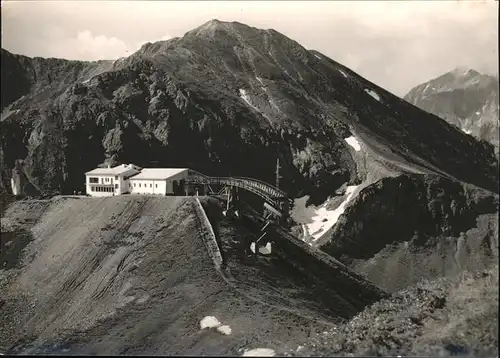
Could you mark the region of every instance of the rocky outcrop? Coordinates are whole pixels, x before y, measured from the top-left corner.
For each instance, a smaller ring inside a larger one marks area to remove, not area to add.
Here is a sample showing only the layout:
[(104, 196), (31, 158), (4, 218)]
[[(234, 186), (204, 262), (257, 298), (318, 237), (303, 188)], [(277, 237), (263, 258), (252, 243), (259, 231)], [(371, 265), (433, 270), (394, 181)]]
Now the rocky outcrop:
[(273, 30), (260, 30), (237, 23), (227, 23), (214, 20), (187, 33), (184, 37), (146, 45), (130, 57), (113, 62), (87, 62), (22, 57), (2, 51), (16, 79), (24, 79), (27, 84), (2, 103), (4, 110), (1, 126), (2, 186), (9, 187), (15, 160), (24, 159), (26, 176), (42, 192), (71, 192), (82, 189), (84, 172), (102, 163), (135, 163), (140, 166), (176, 166), (189, 167), (207, 174), (248, 176), (274, 183), (275, 164), (278, 156), (282, 167), (282, 188), (292, 195), (310, 194), (313, 201), (319, 202), (345, 182), (352, 184), (360, 180), (349, 146), (344, 140), (355, 131), (367, 136), (379, 152), (380, 160), (402, 161), (425, 166), (431, 172), (436, 172), (495, 191), (497, 187), (497, 166), (491, 146), (482, 143), (392, 95), (318, 52), (307, 50), (294, 41)]
[[(497, 210), (498, 202), (498, 196), (472, 186), (434, 176), (418, 175), (404, 175), (396, 178), (385, 178), (362, 190), (353, 202), (346, 210), (344, 216), (340, 217), (336, 227), (329, 238), (330, 242), (324, 245), (322, 249), (337, 257), (345, 255), (357, 258), (368, 258), (386, 245), (396, 241), (411, 240), (415, 234), (423, 238), (441, 234), (454, 236), (475, 226), (478, 214), (493, 213)], [(363, 251), (358, 247), (363, 245)]]
[(498, 196), (475, 187), (435, 176), (421, 175), (405, 175), (393, 178), (385, 178), (362, 190), (329, 233), (325, 233), (322, 250), (335, 257), (385, 289), (391, 292), (416, 283), (422, 279), (431, 279), (456, 273), (466, 269), (474, 270), (483, 268), (498, 257), (498, 221), (497, 217), (498, 205)]

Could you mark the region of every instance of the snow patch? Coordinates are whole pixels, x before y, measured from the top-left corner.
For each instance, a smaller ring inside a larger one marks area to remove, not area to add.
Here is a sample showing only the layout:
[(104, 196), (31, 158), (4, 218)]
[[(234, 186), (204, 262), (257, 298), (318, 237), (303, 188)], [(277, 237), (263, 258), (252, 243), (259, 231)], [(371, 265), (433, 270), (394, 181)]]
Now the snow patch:
[(477, 110), (476, 115), (478, 115), (482, 112), (478, 111)]
[(365, 89), (366, 94), (367, 93), (371, 96), (378, 101), (380, 101), (380, 96), (374, 91), (369, 89)]
[(338, 71), (346, 78), (348, 77), (346, 73), (343, 71), (339, 69)]
[(469, 135), (473, 132), (471, 130), (463, 129), (462, 127), (462, 131)]
[(229, 325), (222, 325), (222, 324), (216, 317), (212, 316), (206, 316), (200, 321), (200, 325), (201, 329), (209, 328), (216, 328), (219, 333), (226, 335), (230, 335), (232, 332), (232, 330)]
[(345, 198), (343, 202), (334, 210), (328, 210), (326, 207), (327, 202), (323, 206), (316, 210), (315, 214), (312, 218), (313, 222), (306, 225), (307, 230), (315, 241), (318, 239), (326, 232), (335, 225), (339, 217), (344, 213), (345, 207), (351, 199), (352, 195), (359, 185), (357, 186), (347, 186), (345, 194)]
[(256, 107), (250, 102), (250, 98), (247, 93), (244, 89), (239, 89), (240, 95), (241, 98), (250, 106), (256, 110), (260, 113), (260, 110)]
[(264, 91), (266, 91), (266, 89), (265, 85), (260, 77), (256, 77), (256, 78), (259, 82), (261, 85), (261, 89)]
[(251, 107), (262, 115), (269, 123), (272, 128), (273, 126), (273, 124), (270, 118), (264, 113), (251, 103), (250, 98), (247, 93), (244, 89), (239, 89), (240, 95), (241, 98)]
[(355, 151), (360, 151), (361, 149), (360, 143), (359, 142), (356, 137), (352, 136), (349, 137), (344, 139), (350, 146), (354, 148)]
[(317, 58), (321, 60), (322, 59), (319, 55), (315, 54), (314, 56)]
[(243, 354), (242, 356), (255, 357), (264, 357), (275, 356), (275, 352), (273, 349), (265, 348), (256, 348), (254, 349), (246, 350)]
[(210, 328), (215, 328), (220, 326), (221, 324), (217, 318), (213, 316), (206, 316), (200, 321), (200, 325), (201, 329)]
[(90, 80), (91, 79), (88, 79), (82, 82), (80, 83), (84, 84), (88, 83)]
[(222, 325), (218, 327), (217, 326), (217, 331), (225, 335), (230, 335), (232, 332), (232, 330), (229, 325)]
[(11, 179), (11, 188), (13, 195), (17, 196), (18, 194), (19, 196), (21, 191), (20, 188), (16, 183), (13, 177)]

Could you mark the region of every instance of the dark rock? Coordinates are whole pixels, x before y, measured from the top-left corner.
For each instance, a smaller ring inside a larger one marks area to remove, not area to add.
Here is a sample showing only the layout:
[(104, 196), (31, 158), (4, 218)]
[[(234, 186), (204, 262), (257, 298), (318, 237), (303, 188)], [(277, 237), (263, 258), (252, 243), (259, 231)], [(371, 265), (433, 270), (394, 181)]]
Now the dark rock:
[(448, 351), (453, 355), (466, 355), (469, 353), (469, 349), (466, 347), (460, 345), (452, 344), (447, 344), (444, 348)]
[(422, 319), (421, 317), (411, 316), (409, 318), (412, 323), (417, 325), (420, 326), (424, 323), (422, 323)]
[(446, 303), (446, 298), (444, 297), (432, 296), (429, 301), (428, 304), (431, 308), (438, 309), (443, 309)]

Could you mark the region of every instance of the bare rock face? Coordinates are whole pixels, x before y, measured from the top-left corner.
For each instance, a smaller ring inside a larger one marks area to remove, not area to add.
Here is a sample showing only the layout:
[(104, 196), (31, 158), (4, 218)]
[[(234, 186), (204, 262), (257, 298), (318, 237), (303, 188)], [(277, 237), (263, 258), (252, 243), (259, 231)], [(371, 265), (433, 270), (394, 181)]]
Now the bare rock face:
[(499, 85), (498, 78), (480, 73), (471, 69), (463, 68), (458, 68), (441, 76), (413, 88), (404, 98), (411, 103), (424, 110), (436, 115), (462, 130), (478, 139), (487, 141), (494, 145), (498, 152), (499, 132)]

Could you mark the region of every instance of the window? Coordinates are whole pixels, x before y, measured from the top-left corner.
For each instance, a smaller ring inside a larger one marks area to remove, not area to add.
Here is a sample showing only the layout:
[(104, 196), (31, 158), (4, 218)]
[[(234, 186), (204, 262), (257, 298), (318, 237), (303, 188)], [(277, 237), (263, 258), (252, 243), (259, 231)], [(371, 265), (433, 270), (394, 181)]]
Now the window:
[(99, 178), (95, 177), (89, 177), (89, 183), (97, 183), (99, 182)]
[(134, 183), (133, 186), (136, 187), (136, 183)]
[(158, 184), (155, 184), (155, 188), (159, 187), (158, 186)]
[(115, 184), (115, 189), (118, 189), (118, 184)]
[(150, 184), (150, 188), (152, 188), (152, 184)]
[(139, 183), (139, 187), (141, 187), (141, 183)]
[(118, 176), (115, 176), (115, 180), (118, 180)]

